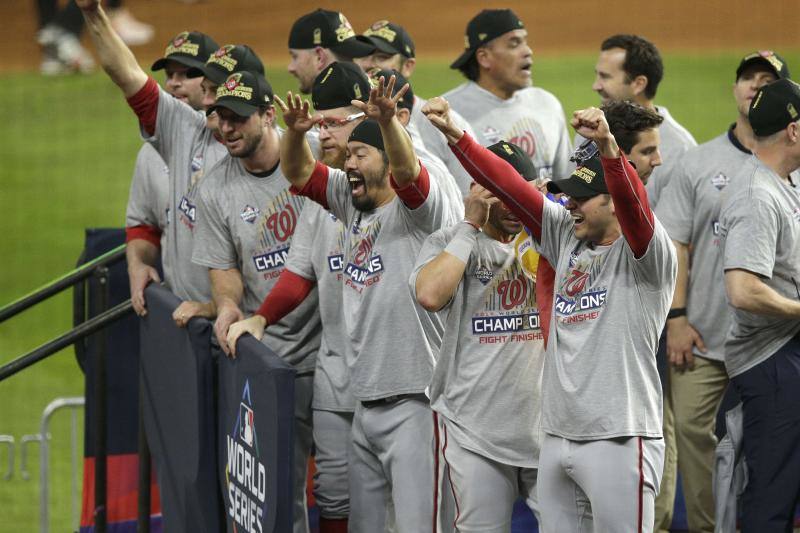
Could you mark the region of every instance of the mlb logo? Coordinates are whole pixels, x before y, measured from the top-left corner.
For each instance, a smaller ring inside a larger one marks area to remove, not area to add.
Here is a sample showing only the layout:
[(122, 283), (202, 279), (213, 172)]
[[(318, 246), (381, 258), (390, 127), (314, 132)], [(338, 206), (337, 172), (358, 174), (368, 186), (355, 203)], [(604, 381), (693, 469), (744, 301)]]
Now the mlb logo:
[(241, 219), (248, 223), (253, 224), (257, 218), (259, 213), (258, 209), (247, 204), (240, 214)]
[(240, 426), (239, 435), (240, 439), (248, 445), (252, 447), (255, 438), (254, 417), (253, 411), (250, 407), (243, 403), (240, 403)]
[(725, 175), (723, 173), (719, 173), (711, 179), (712, 184), (719, 190), (721, 190), (729, 184), (729, 178)]

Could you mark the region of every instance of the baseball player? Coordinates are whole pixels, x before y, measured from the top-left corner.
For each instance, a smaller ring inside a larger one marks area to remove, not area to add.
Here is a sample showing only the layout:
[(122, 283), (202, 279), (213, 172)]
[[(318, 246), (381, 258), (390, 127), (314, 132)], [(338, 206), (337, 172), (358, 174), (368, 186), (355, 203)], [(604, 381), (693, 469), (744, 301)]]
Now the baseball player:
[(521, 20), (509, 9), (482, 10), (468, 23), (466, 31), (466, 50), (451, 64), (451, 68), (460, 70), (469, 81), (444, 94), (453, 110), (462, 115), (476, 133), (475, 139), (485, 147), (505, 139), (523, 148), (544, 179), (569, 175), (571, 146), (561, 105), (553, 95), (542, 89), (531, 86), (532, 55), (527, 42), (527, 33)]
[[(384, 70), (395, 70), (407, 79), (412, 75), (416, 64), (414, 44), (410, 36), (403, 27), (385, 20), (374, 22), (362, 35), (371, 40), (375, 47), (375, 52), (368, 56), (355, 60), (367, 73), (376, 68)], [(454, 178), (463, 196), (467, 196), (472, 180), (449, 149), (446, 142), (440, 134), (421, 113), (421, 109), (427, 101), (415, 93), (408, 123), (404, 124), (415, 143), (415, 147), (425, 146), (426, 150), (441, 160)], [(457, 124), (472, 135), (471, 127), (461, 116), (454, 112), (453, 117)], [(458, 205), (463, 205), (459, 200)]]
[(742, 499), (742, 532), (791, 531), (800, 484), (800, 369), (800, 192), (800, 177), (789, 174), (800, 166), (800, 86), (788, 79), (781, 79), (758, 89), (749, 106), (749, 123), (756, 138), (755, 155), (748, 160), (741, 174), (743, 178), (723, 200), (720, 218), (726, 293), (733, 310), (733, 320), (725, 341), (725, 367), (743, 402), (743, 450), (747, 463), (748, 480)]
[(310, 94), (315, 79), (319, 73), (333, 62), (344, 62), (372, 54), (374, 46), (370, 40), (355, 33), (347, 18), (340, 12), (318, 9), (301, 17), (292, 25), (288, 40), (288, 46), (291, 60), (287, 67), (290, 74), (296, 77), (300, 84), (300, 93)]
[(539, 463), (538, 492), (543, 531), (652, 531), (653, 504), (663, 463), (663, 441), (661, 437), (661, 391), (655, 360), (658, 334), (666, 316), (675, 282), (675, 253), (666, 233), (651, 212), (643, 184), (617, 146), (601, 110), (594, 108), (574, 112), (572, 123), (577, 132), (596, 143), (597, 153), (589, 153), (569, 178), (548, 182), (548, 190), (568, 195), (567, 210), (545, 200), (543, 195), (520, 178), (513, 168), (458, 129), (447, 117), (448, 105), (445, 99), (432, 99), (425, 110), (432, 122), (444, 132), (456, 153), (479, 184), (488, 187), (533, 233), (539, 252), (553, 264), (556, 272), (553, 311), (544, 369), (542, 400), (543, 440)]
[[(603, 41), (595, 69), (596, 76), (592, 89), (598, 93), (604, 103), (614, 100), (628, 100), (658, 112), (665, 119), (659, 128), (660, 142), (660, 149), (664, 164), (654, 172), (647, 184), (648, 197), (652, 208), (656, 207), (661, 192), (668, 182), (673, 167), (683, 153), (697, 144), (691, 134), (676, 121), (665, 107), (654, 105), (654, 99), (663, 76), (663, 63), (658, 49), (649, 41), (637, 35), (616, 34)], [(576, 137), (576, 145), (580, 143)]]
[[(281, 166), (296, 191), (326, 207), (345, 224), (343, 315), (349, 339), (351, 386), (357, 401), (353, 421), (350, 463), (350, 532), (382, 532), (386, 524), (386, 507), (389, 499), (394, 506), (397, 532), (417, 532), (430, 528), (433, 520), (434, 460), (437, 452), (435, 418), (423, 393), (431, 377), (434, 351), (427, 340), (424, 323), (439, 320), (416, 306), (406, 286), (415, 258), (426, 236), (442, 226), (456, 221), (448, 219), (446, 201), (415, 155), (411, 141), (394, 114), (403, 89), (391, 97), (394, 81), (380, 80), (366, 104), (356, 106), (370, 118), (354, 128), (349, 138), (346, 174), (315, 161), (302, 135), (323, 117), (310, 115), (308, 103), (290, 93), (282, 107), (288, 131), (281, 141)], [(326, 83), (336, 83), (337, 74), (334, 70)]]
[[(197, 207), (200, 214), (192, 260), (197, 264), (208, 268), (217, 315), (214, 329), (223, 351), (230, 352), (226, 341), (229, 325), (256, 311), (266, 295), (274, 285), (283, 269), (298, 219), (303, 209), (304, 199), (291, 194), (279, 168), (279, 133), (276, 127), (271, 86), (260, 74), (245, 71), (231, 74), (218, 90), (216, 103), (208, 110), (217, 113), (221, 133), (229, 155), (220, 160), (206, 176), (200, 188)], [(295, 390), (294, 461), (294, 532), (308, 532), (305, 491), (306, 471), (312, 440), (311, 399), (316, 352), (319, 348), (320, 330), (316, 293), (312, 293), (286, 320), (276, 323), (267, 331), (263, 342), (296, 369)]]
[[(440, 499), (440, 514), (447, 514), (446, 505), (455, 505), (455, 531), (507, 532), (510, 528), (513, 504), (520, 494), (538, 515), (536, 483), (540, 443), (540, 396), (544, 354), (543, 337), (539, 328), (535, 283), (516, 260), (515, 237), (523, 229), (519, 218), (480, 185), (474, 185), (466, 201), (466, 215), (462, 222), (432, 234), (423, 244), (410, 284), (418, 302), (430, 312), (443, 312), (446, 316), (445, 332), (429, 391), (432, 409), (439, 414), (443, 457), (446, 463), (453, 497)], [(528, 181), (536, 180), (537, 174), (527, 154), (513, 144), (500, 142), (488, 149), (506, 161)]]
[(712, 469), (717, 441), (714, 433), (717, 411), (728, 382), (724, 361), (724, 341), (731, 322), (731, 316), (725, 299), (719, 229), (719, 214), (723, 196), (735, 185), (748, 179), (743, 173), (756, 142), (747, 114), (749, 105), (759, 88), (779, 78), (789, 78), (788, 66), (782, 58), (772, 52), (757, 52), (745, 56), (738, 65), (733, 91), (738, 112), (735, 123), (724, 133), (712, 140), (686, 152), (674, 169), (669, 185), (663, 190), (656, 213), (675, 244), (678, 261), (678, 280), (667, 322), (667, 352), (670, 362), (665, 401), (670, 403), (674, 417), (674, 429), (678, 464), (686, 497), (687, 519), (691, 531), (714, 531), (714, 501), (712, 489)]

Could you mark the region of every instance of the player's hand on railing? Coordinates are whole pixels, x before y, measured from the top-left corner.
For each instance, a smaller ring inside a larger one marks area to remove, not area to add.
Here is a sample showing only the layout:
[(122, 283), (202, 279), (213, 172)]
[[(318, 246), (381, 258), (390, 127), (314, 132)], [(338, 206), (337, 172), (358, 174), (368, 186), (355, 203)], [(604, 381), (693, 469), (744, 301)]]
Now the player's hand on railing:
[(228, 330), (233, 323), (240, 321), (244, 318), (242, 311), (237, 307), (232, 305), (228, 305), (217, 310), (217, 318), (214, 324), (214, 331), (221, 348), (226, 355), (231, 355), (231, 351), (227, 342)]
[(236, 348), (237, 342), (240, 336), (246, 333), (250, 334), (258, 340), (262, 339), (267, 325), (266, 320), (262, 315), (254, 315), (246, 319), (236, 322), (229, 327), (227, 338), (227, 344), (230, 350), (230, 357), (236, 357)]
[(287, 91), (286, 103), (276, 95), (274, 99), (281, 110), (287, 128), (301, 134), (308, 132), (314, 125), (322, 120), (322, 116), (318, 114), (311, 115), (310, 105), (309, 101), (302, 99), (300, 95), (294, 95), (291, 91)]
[(481, 227), (487, 222), (491, 206), (499, 200), (488, 190), (478, 184), (475, 183), (471, 185), (468, 196), (464, 199), (465, 207), (465, 220)]
[(388, 124), (395, 115), (397, 108), (397, 104), (402, 98), (409, 88), (409, 84), (405, 84), (393, 97), (392, 94), (396, 82), (396, 78), (393, 74), (388, 81), (382, 76), (377, 80), (377, 85), (371, 89), (369, 98), (366, 103), (358, 100), (352, 100), (351, 103), (365, 113), (367, 118), (375, 120), (381, 124)]
[(141, 262), (139, 263), (129, 263), (128, 270), (130, 290), (131, 290), (131, 299), (133, 308), (137, 315), (144, 316), (147, 314), (146, 303), (144, 295), (144, 290), (150, 282), (160, 283), (161, 280), (157, 271), (154, 267)]
[(176, 308), (172, 315), (174, 321), (178, 327), (185, 327), (190, 319), (196, 317), (201, 317), (210, 319), (214, 317), (215, 312), (213, 302), (184, 301)]
[(441, 131), (445, 136), (450, 144), (455, 144), (460, 140), (464, 133), (454, 122), (450, 114), (450, 106), (446, 99), (442, 97), (434, 97), (428, 101), (421, 111), (435, 127)]

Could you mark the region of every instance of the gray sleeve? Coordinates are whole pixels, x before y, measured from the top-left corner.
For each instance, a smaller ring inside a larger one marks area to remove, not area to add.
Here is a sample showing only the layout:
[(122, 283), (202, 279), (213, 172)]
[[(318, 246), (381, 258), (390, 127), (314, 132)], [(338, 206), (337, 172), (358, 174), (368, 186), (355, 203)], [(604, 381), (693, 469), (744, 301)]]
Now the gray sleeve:
[(695, 188), (682, 159), (674, 168), (673, 174), (668, 184), (662, 192), (661, 197), (655, 210), (655, 214), (664, 226), (671, 239), (686, 244), (691, 242), (695, 204)]
[(349, 224), (348, 211), (351, 206), (349, 187), (345, 171), (328, 167), (327, 201), (329, 210), (340, 220), (346, 225)]
[(439, 255), (445, 248), (449, 240), (448, 235), (450, 228), (438, 230), (429, 235), (424, 242), (421, 248), (409, 280), (409, 287), (413, 299), (417, 302), (416, 291), (416, 281), (419, 273), (423, 267)]
[(771, 278), (775, 262), (775, 253), (780, 215), (772, 204), (751, 196), (745, 189), (727, 205), (722, 216), (725, 235), (723, 257), (723, 270), (743, 269), (765, 278)]
[(155, 131), (153, 136), (149, 136), (141, 129), (142, 137), (153, 145), (165, 161), (169, 161), (178, 143), (187, 139), (187, 134), (206, 126), (206, 117), (202, 112), (194, 110), (187, 104), (171, 96), (159, 86), (159, 97)]
[(405, 208), (404, 211), (413, 224), (422, 230), (429, 234), (442, 227), (446, 222), (446, 208), (448, 200), (443, 193), (438, 181), (428, 173), (429, 187), (427, 196), (422, 204), (415, 209), (411, 209), (403, 203)]
[(165, 214), (160, 212), (166, 199), (160, 196), (157, 180), (167, 180), (168, 176), (165, 171), (166, 165), (156, 151), (148, 144), (144, 144), (140, 149), (137, 156), (126, 209), (126, 227), (145, 225), (157, 227), (163, 229), (164, 223), (163, 218)]
[(213, 170), (201, 183), (197, 199), (197, 224), (194, 231), (192, 262), (198, 265), (216, 269), (230, 269), (239, 267), (238, 258), (233, 239), (224, 214), (224, 210), (220, 204), (224, 200), (219, 193), (225, 189), (211, 186), (217, 174)]
[(312, 260), (312, 250), (314, 234), (314, 229), (324, 222), (319, 220), (317, 213), (324, 213), (323, 209), (309, 200), (305, 203), (292, 237), (290, 250), (285, 267), (290, 271), (308, 280), (316, 281), (317, 277)]
[(536, 245), (537, 251), (552, 265), (557, 266), (561, 251), (568, 237), (570, 231), (570, 227), (573, 223), (572, 218), (568, 211), (559, 204), (545, 199), (543, 209), (541, 237), (541, 242), (537, 242), (535, 238), (531, 235), (533, 241)]
[(633, 265), (635, 270), (638, 274), (640, 280), (652, 290), (658, 290), (664, 287), (665, 280), (674, 280), (677, 273), (677, 256), (671, 239), (660, 221), (656, 220), (654, 232), (647, 249), (642, 257), (636, 258), (627, 240), (623, 239), (625, 250)]

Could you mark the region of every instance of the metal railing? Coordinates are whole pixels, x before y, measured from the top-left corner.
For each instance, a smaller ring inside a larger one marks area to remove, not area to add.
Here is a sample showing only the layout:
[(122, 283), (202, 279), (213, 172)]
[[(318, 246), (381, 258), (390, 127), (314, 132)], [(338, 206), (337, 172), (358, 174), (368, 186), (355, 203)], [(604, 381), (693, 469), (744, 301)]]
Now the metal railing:
[[(95, 491), (94, 514), (95, 532), (105, 533), (107, 527), (106, 504), (107, 471), (106, 450), (107, 416), (106, 355), (106, 327), (127, 315), (133, 309), (130, 299), (108, 310), (109, 292), (109, 267), (125, 258), (125, 245), (123, 244), (75, 269), (61, 277), (0, 309), (0, 323), (53, 296), (94, 276), (100, 288), (97, 292), (99, 315), (87, 320), (66, 333), (46, 343), (0, 367), (0, 382), (94, 333), (99, 334), (98, 347), (95, 353), (93, 390), (95, 395)], [(47, 451), (46, 433), (42, 433), (40, 445)], [(47, 490), (44, 482), (41, 490)]]

